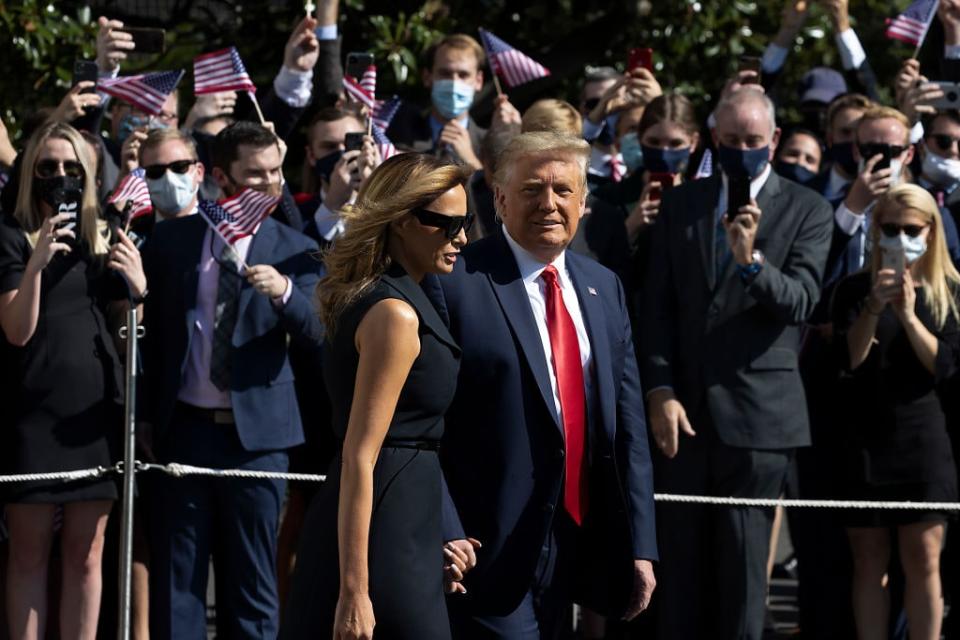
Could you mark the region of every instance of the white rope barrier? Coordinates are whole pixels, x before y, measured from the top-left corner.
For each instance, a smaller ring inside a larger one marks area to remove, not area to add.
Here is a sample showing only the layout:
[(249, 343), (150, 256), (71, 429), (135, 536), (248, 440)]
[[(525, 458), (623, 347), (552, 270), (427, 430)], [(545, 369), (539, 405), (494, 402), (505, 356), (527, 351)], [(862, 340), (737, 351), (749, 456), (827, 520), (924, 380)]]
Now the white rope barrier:
[[(935, 511), (960, 511), (960, 502), (865, 501), (859, 500), (766, 499), (687, 495), (657, 493), (654, 497), (657, 502), (669, 503), (768, 508), (774, 507), (795, 508), (904, 510)], [(215, 469), (178, 463), (156, 464), (137, 461), (134, 472), (159, 472), (174, 477), (201, 476), (225, 478), (256, 479), (274, 479), (313, 482), (326, 482), (326, 475), (235, 469)], [(0, 476), (0, 484), (42, 481), (62, 481), (67, 482), (100, 477), (113, 473), (124, 474), (122, 462), (112, 467), (100, 467), (73, 471)]]

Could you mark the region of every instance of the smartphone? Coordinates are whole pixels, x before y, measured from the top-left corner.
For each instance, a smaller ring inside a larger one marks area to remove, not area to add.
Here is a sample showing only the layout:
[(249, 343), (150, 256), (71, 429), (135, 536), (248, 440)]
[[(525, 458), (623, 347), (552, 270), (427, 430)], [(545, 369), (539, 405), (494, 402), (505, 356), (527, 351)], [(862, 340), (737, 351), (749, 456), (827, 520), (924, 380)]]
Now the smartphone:
[(865, 162), (871, 158), (879, 154), (883, 157), (872, 167), (874, 172), (890, 168), (892, 156), (890, 145), (884, 144), (872, 144), (864, 144), (860, 145), (859, 149), (861, 156)]
[(94, 86), (88, 88), (81, 91), (81, 93), (94, 93), (96, 89), (95, 85), (98, 79), (99, 72), (96, 62), (85, 60), (76, 60), (73, 69), (72, 86), (75, 86), (81, 82), (88, 81), (93, 82)]
[(740, 208), (750, 203), (750, 179), (746, 177), (739, 177), (737, 178), (730, 178), (728, 182), (727, 205), (726, 219), (733, 221), (739, 213)]
[(654, 72), (653, 63), (653, 50), (650, 48), (632, 48), (629, 53), (627, 72), (641, 67), (646, 69), (652, 73)]
[(344, 144), (345, 146), (345, 151), (349, 151), (360, 150), (363, 145), (363, 141), (365, 134), (361, 132), (346, 133)]
[(890, 269), (895, 271), (897, 278), (902, 278), (905, 268), (906, 262), (905, 253), (902, 248), (896, 249), (887, 249), (882, 249), (881, 264), (881, 269)]
[(761, 80), (761, 58), (753, 56), (741, 56), (739, 63), (739, 67), (738, 71), (753, 71), (756, 75), (743, 81), (743, 84), (759, 84)]
[(165, 49), (165, 32), (163, 29), (149, 28), (123, 27), (122, 31), (128, 33), (132, 36), (135, 46), (134, 52), (151, 54), (164, 53)]
[(373, 54), (362, 52), (351, 52), (347, 54), (346, 70), (346, 74), (357, 80), (361, 79), (364, 73), (369, 67), (374, 65), (374, 58)]
[(960, 83), (952, 82), (935, 82), (944, 93), (944, 97), (929, 103), (938, 110), (951, 110), (960, 109)]
[[(62, 214), (67, 214), (69, 219), (57, 225), (57, 227), (72, 230), (75, 235), (75, 239), (67, 238), (61, 240), (68, 244), (75, 244), (81, 240), (80, 219), (79, 213), (80, 211), (80, 200), (70, 200), (72, 201), (62, 202), (58, 205), (57, 215)], [(63, 197), (70, 197), (69, 193)]]
[(653, 201), (658, 201), (662, 199), (662, 195), (664, 191), (668, 190), (674, 186), (673, 175), (669, 173), (662, 173), (652, 172), (649, 177), (650, 185), (649, 198)]

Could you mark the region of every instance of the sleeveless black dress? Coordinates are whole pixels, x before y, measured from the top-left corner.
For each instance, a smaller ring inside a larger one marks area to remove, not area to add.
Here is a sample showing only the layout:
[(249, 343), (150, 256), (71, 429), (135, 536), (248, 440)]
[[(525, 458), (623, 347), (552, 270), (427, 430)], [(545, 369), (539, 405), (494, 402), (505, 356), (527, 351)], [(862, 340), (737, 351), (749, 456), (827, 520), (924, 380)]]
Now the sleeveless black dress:
[[(124, 281), (100, 262), (87, 256), (81, 247), (68, 254), (56, 255), (42, 272), (38, 323), (32, 339), (23, 347), (17, 347), (0, 338), (0, 359), (3, 379), (0, 385), (0, 401), (4, 407), (0, 472), (14, 474), (66, 471), (112, 465), (119, 455), (122, 430), (122, 366), (106, 323), (104, 308), (108, 301), (125, 297)], [(5, 485), (3, 495), (7, 503), (63, 503), (88, 500), (112, 500), (117, 498), (116, 480), (109, 477), (75, 482), (50, 481)], [(12, 215), (0, 216), (0, 293), (18, 289), (32, 250), (24, 232)]]
[[(444, 424), (442, 419), (455, 393), (460, 351), (439, 316), (416, 282), (395, 264), (381, 279), (377, 285), (341, 315), (335, 334), (324, 346), (324, 374), (333, 409), (333, 429), (341, 444), (346, 434), (359, 359), (354, 340), (357, 326), (374, 303), (392, 298), (406, 301), (417, 311), (421, 349), (405, 382), (374, 471), (374, 497), (369, 539), (369, 588), (376, 624), (373, 636), (379, 639), (433, 640), (451, 637), (442, 583), (441, 472), (437, 451)], [(339, 589), (338, 541), (337, 528), (341, 462), (339, 454), (329, 468), (325, 485), (312, 502), (302, 530), (292, 588), (286, 604), (281, 638), (331, 638)]]

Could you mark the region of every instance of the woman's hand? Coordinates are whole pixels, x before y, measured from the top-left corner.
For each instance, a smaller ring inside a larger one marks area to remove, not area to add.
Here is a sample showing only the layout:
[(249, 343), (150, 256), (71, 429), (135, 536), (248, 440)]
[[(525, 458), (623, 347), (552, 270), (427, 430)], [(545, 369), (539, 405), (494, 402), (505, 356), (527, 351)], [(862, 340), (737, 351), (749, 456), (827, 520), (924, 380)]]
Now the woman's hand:
[(867, 301), (867, 310), (874, 315), (879, 315), (887, 305), (893, 303), (901, 295), (903, 280), (897, 277), (897, 272), (892, 269), (882, 269), (875, 274), (872, 289)]
[(93, 88), (96, 83), (89, 81), (82, 81), (70, 89), (56, 109), (50, 116), (50, 120), (65, 123), (69, 123), (83, 116), (87, 107), (94, 107), (100, 104), (101, 97), (96, 93), (83, 93), (84, 90)]
[(333, 633), (333, 640), (372, 640), (375, 622), (372, 604), (368, 593), (356, 594), (348, 594), (341, 592), (336, 609)]
[(629, 236), (632, 240), (636, 235), (655, 223), (660, 207), (660, 199), (654, 199), (650, 198), (653, 187), (651, 182), (644, 187), (639, 200), (628, 216), (625, 222)]
[(110, 250), (107, 266), (123, 275), (127, 282), (132, 296), (136, 298), (142, 297), (147, 288), (146, 276), (143, 269), (140, 252), (129, 238), (122, 230), (118, 230), (118, 242), (113, 245)]
[(59, 224), (67, 222), (74, 218), (71, 214), (62, 213), (47, 218), (41, 226), (37, 241), (26, 267), (27, 272), (37, 273), (46, 267), (58, 252), (69, 253), (73, 250), (69, 245), (61, 240), (66, 239), (76, 239), (75, 233), (72, 229), (58, 228)]
[(915, 313), (916, 293), (913, 280), (909, 270), (905, 270), (897, 292), (896, 296), (892, 299), (891, 306), (894, 312), (900, 321), (904, 326), (913, 322), (916, 318)]

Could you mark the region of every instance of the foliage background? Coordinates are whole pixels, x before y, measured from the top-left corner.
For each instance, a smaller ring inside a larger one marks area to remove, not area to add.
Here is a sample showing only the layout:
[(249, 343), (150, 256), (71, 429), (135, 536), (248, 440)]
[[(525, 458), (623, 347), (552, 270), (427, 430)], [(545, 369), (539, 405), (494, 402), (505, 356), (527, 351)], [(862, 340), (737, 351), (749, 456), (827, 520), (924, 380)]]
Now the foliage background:
[[(510, 91), (512, 101), (521, 108), (543, 95), (560, 95), (576, 102), (579, 82), (586, 64), (609, 64), (623, 68), (630, 47), (652, 46), (660, 82), (694, 98), (706, 111), (741, 54), (759, 55), (778, 28), (782, 2), (774, 0), (528, 0), (342, 0), (340, 26), (344, 39), (343, 51), (372, 50), (378, 57), (380, 94), (398, 93), (405, 98), (426, 103), (427, 98), (419, 82), (420, 56), (437, 34), (458, 31), (474, 34), (481, 25), (542, 62), (553, 72), (552, 77)], [(255, 2), (236, 0), (133, 0), (106, 2), (0, 0), (0, 115), (16, 137), (24, 120), (40, 106), (56, 104), (69, 86), (74, 58), (94, 56), (96, 15), (109, 15), (136, 26), (158, 26), (168, 29), (168, 52), (161, 56), (141, 56), (125, 65), (124, 74), (143, 69), (188, 68), (184, 83), (189, 88), (193, 55), (235, 43), (258, 87), (268, 85), (281, 62), (283, 47), (291, 27), (302, 15), (302, 3), (280, 0)], [(884, 21), (908, 5), (908, 0), (854, 0), (851, 19), (887, 96), (894, 73), (912, 49), (883, 37)], [(788, 61), (782, 85), (791, 91), (804, 71), (821, 63), (839, 68), (839, 59), (828, 19), (816, 3)], [(925, 75), (935, 77), (942, 37), (936, 22), (921, 55)], [(488, 85), (474, 111), (481, 123), (487, 114), (492, 90)]]

